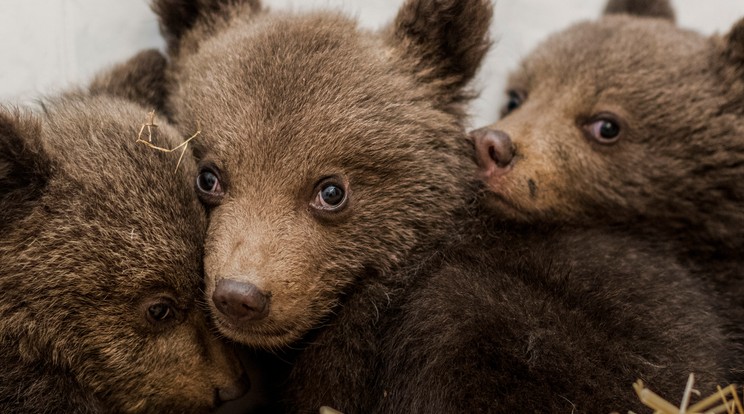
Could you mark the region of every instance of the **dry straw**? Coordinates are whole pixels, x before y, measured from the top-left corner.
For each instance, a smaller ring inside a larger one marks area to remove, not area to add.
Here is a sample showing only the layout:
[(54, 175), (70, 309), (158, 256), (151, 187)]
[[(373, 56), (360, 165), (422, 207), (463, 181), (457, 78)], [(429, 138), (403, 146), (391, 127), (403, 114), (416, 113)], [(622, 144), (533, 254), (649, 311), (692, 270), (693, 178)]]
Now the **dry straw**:
[(744, 409), (739, 398), (738, 392), (736, 388), (733, 384), (723, 388), (717, 386), (717, 392), (709, 396), (690, 406), (690, 400), (693, 393), (699, 395), (699, 392), (693, 389), (694, 381), (694, 375), (690, 374), (680, 405), (676, 406), (644, 386), (642, 381), (638, 380), (633, 386), (641, 402), (648, 407), (654, 410), (654, 414), (744, 414)]
[[(181, 153), (178, 160), (175, 171), (177, 171), (190, 142), (191, 141), (201, 134), (201, 128), (197, 122), (197, 130), (193, 135), (177, 146), (171, 149), (158, 146), (153, 143), (153, 130), (157, 129), (158, 125), (155, 122), (155, 111), (152, 111), (147, 114), (146, 122), (141, 126), (135, 143), (140, 143), (152, 149), (167, 153), (173, 152), (181, 148)], [(147, 130), (147, 140), (143, 139), (142, 136), (145, 130)]]
[[(744, 414), (744, 410), (735, 385), (730, 385), (724, 388), (717, 386), (717, 392), (699, 401), (691, 406), (689, 405), (692, 394), (700, 395), (697, 390), (693, 389), (694, 383), (694, 375), (690, 374), (688, 381), (683, 394), (682, 401), (679, 406), (674, 405), (649, 389), (645, 387), (642, 380), (638, 380), (633, 386), (641, 402), (648, 407), (654, 410), (653, 414)], [(322, 406), (319, 411), (319, 414), (341, 414), (340, 412), (327, 406)], [(636, 414), (632, 412), (627, 412), (630, 414)]]

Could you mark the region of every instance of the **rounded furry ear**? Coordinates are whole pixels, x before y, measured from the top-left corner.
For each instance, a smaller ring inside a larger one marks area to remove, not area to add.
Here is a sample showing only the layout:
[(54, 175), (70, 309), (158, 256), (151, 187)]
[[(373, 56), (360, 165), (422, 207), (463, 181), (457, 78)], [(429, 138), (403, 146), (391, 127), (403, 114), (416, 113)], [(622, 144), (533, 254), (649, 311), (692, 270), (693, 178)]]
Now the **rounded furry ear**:
[(604, 14), (627, 14), (642, 17), (649, 17), (665, 19), (674, 22), (675, 20), (675, 14), (669, 0), (610, 0), (604, 9)]
[(43, 150), (40, 139), (41, 125), (37, 119), (30, 115), (25, 115), (16, 110), (8, 110), (0, 107), (0, 223), (6, 222), (13, 206), (34, 198), (43, 188), (50, 175), (51, 165), (47, 155)]
[(391, 28), (390, 42), (395, 49), (399, 51), (402, 59), (412, 64), (415, 75), (425, 82), (437, 82), (450, 91), (459, 89), (472, 79), (491, 44), (488, 31), (492, 16), (492, 3), (488, 0), (407, 0), (401, 8)]
[(744, 17), (735, 24), (729, 33), (725, 36), (725, 48), (728, 59), (739, 67), (742, 72), (744, 72)]
[(153, 0), (151, 8), (159, 18), (161, 31), (167, 43), (169, 52), (175, 55), (178, 51), (181, 39), (196, 26), (202, 24), (206, 32), (219, 21), (224, 21), (230, 19), (230, 11), (233, 7), (246, 6), (256, 13), (261, 10), (261, 0)]
[(165, 56), (159, 51), (155, 49), (149, 49), (138, 53), (130, 59), (96, 75), (89, 87), (91, 95), (104, 95), (120, 97), (137, 103), (149, 108), (163, 112), (167, 93), (167, 83), (165, 74), (168, 62)]

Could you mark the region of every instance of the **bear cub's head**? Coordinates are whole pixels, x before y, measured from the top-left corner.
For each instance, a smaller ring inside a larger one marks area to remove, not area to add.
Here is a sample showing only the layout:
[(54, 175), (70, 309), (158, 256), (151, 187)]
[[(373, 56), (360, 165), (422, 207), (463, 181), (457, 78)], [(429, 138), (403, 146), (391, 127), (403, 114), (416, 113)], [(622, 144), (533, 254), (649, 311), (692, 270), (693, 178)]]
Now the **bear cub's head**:
[(269, 348), (289, 344), (329, 316), (350, 287), (379, 277), (415, 253), (455, 232), (452, 218), (467, 202), (475, 173), (472, 147), (463, 131), (464, 105), (472, 94), (464, 89), (489, 46), (487, 31), (492, 9), (489, 0), (445, 1), (407, 0), (392, 25), (377, 33), (360, 30), (353, 20), (335, 13), (324, 12), (301, 15), (263, 12), (257, 1), (204, 1), (196, 8), (187, 8), (177, 1), (162, 0), (155, 3), (174, 59), (172, 73), (174, 89), (168, 108), (184, 131), (201, 124), (206, 138), (197, 152), (200, 167), (196, 189), (211, 213), (205, 253), (206, 286), (220, 330), (229, 337), (248, 344)]
[[(206, 223), (205, 212), (190, 186), (196, 167), (189, 154), (184, 157), (178, 171), (174, 173), (177, 158), (134, 143), (147, 110), (121, 99), (72, 95), (45, 101), (42, 113), (0, 108), (0, 248), (0, 367), (0, 400), (7, 412), (199, 412), (211, 410), (222, 401), (239, 397), (248, 388), (233, 350), (214, 336), (203, 302), (202, 247)], [(174, 128), (161, 124), (153, 138), (158, 145), (171, 148), (183, 141)]]
[(739, 205), (744, 199), (744, 74), (744, 21), (739, 22), (727, 37), (706, 37), (677, 27), (668, 1), (612, 1), (599, 21), (578, 24), (549, 38), (525, 59), (509, 81), (508, 98), (500, 120), (493, 125), (473, 132), (482, 176), (490, 187), (490, 204), (508, 217), (524, 220), (625, 222), (632, 220), (664, 221), (671, 229), (701, 226), (701, 233), (726, 237), (729, 232), (737, 232), (744, 221), (744, 210)]

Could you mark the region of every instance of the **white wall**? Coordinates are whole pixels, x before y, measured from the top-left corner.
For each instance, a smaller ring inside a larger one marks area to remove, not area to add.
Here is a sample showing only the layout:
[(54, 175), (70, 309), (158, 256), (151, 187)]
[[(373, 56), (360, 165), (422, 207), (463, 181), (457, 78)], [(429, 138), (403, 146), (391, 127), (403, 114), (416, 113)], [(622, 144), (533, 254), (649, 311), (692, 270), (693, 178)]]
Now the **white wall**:
[[(100, 68), (126, 58), (139, 49), (151, 47), (163, 47), (155, 18), (149, 9), (147, 0), (0, 0), (0, 101), (25, 101), (41, 94), (52, 94), (73, 83), (86, 81)], [(597, 17), (606, 0), (497, 0), (493, 33), (498, 42), (492, 51), (476, 84), (483, 92), (480, 99), (475, 102), (473, 126), (493, 121), (501, 104), (503, 83), (509, 70), (515, 67), (518, 60), (548, 34), (579, 20)], [(726, 32), (735, 21), (744, 16), (744, 0), (674, 0), (679, 24), (705, 33)], [(274, 9), (340, 8), (357, 17), (365, 27), (375, 28), (392, 19), (402, 0), (264, 0), (264, 4)]]

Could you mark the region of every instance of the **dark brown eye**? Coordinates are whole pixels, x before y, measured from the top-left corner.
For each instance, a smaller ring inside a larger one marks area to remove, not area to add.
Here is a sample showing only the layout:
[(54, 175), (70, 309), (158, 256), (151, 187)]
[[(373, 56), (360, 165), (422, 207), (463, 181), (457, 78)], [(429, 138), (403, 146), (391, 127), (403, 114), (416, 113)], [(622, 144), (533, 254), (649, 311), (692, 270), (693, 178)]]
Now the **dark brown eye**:
[(322, 204), (327, 207), (331, 208), (336, 207), (344, 200), (345, 196), (345, 191), (340, 187), (332, 184), (328, 184), (322, 188), (319, 194), (319, 198)]
[(196, 179), (196, 184), (197, 192), (201, 200), (207, 204), (218, 204), (221, 199), (224, 195), (224, 190), (220, 179), (219, 174), (215, 168), (208, 166), (202, 167)]
[(314, 200), (311, 202), (311, 206), (319, 210), (333, 212), (339, 211), (345, 207), (348, 197), (346, 185), (339, 180), (333, 179), (329, 179), (321, 183), (317, 188)]
[(585, 128), (590, 136), (599, 143), (606, 144), (611, 144), (617, 141), (621, 135), (622, 131), (622, 128), (619, 121), (611, 115), (602, 115), (596, 118), (585, 126)]
[(205, 193), (215, 194), (221, 192), (221, 188), (219, 180), (217, 176), (214, 172), (207, 170), (200, 172), (197, 178), (197, 186), (199, 190)]
[(502, 111), (501, 115), (502, 117), (507, 115), (519, 108), (523, 103), (526, 98), (525, 94), (515, 90), (509, 90), (507, 93), (507, 101)]
[(172, 310), (170, 306), (166, 304), (160, 303), (151, 306), (148, 308), (148, 312), (149, 316), (152, 320), (157, 322), (161, 322), (172, 316)]
[(173, 301), (166, 297), (160, 297), (149, 301), (146, 304), (145, 315), (148, 322), (157, 327), (161, 327), (174, 321), (178, 315)]

